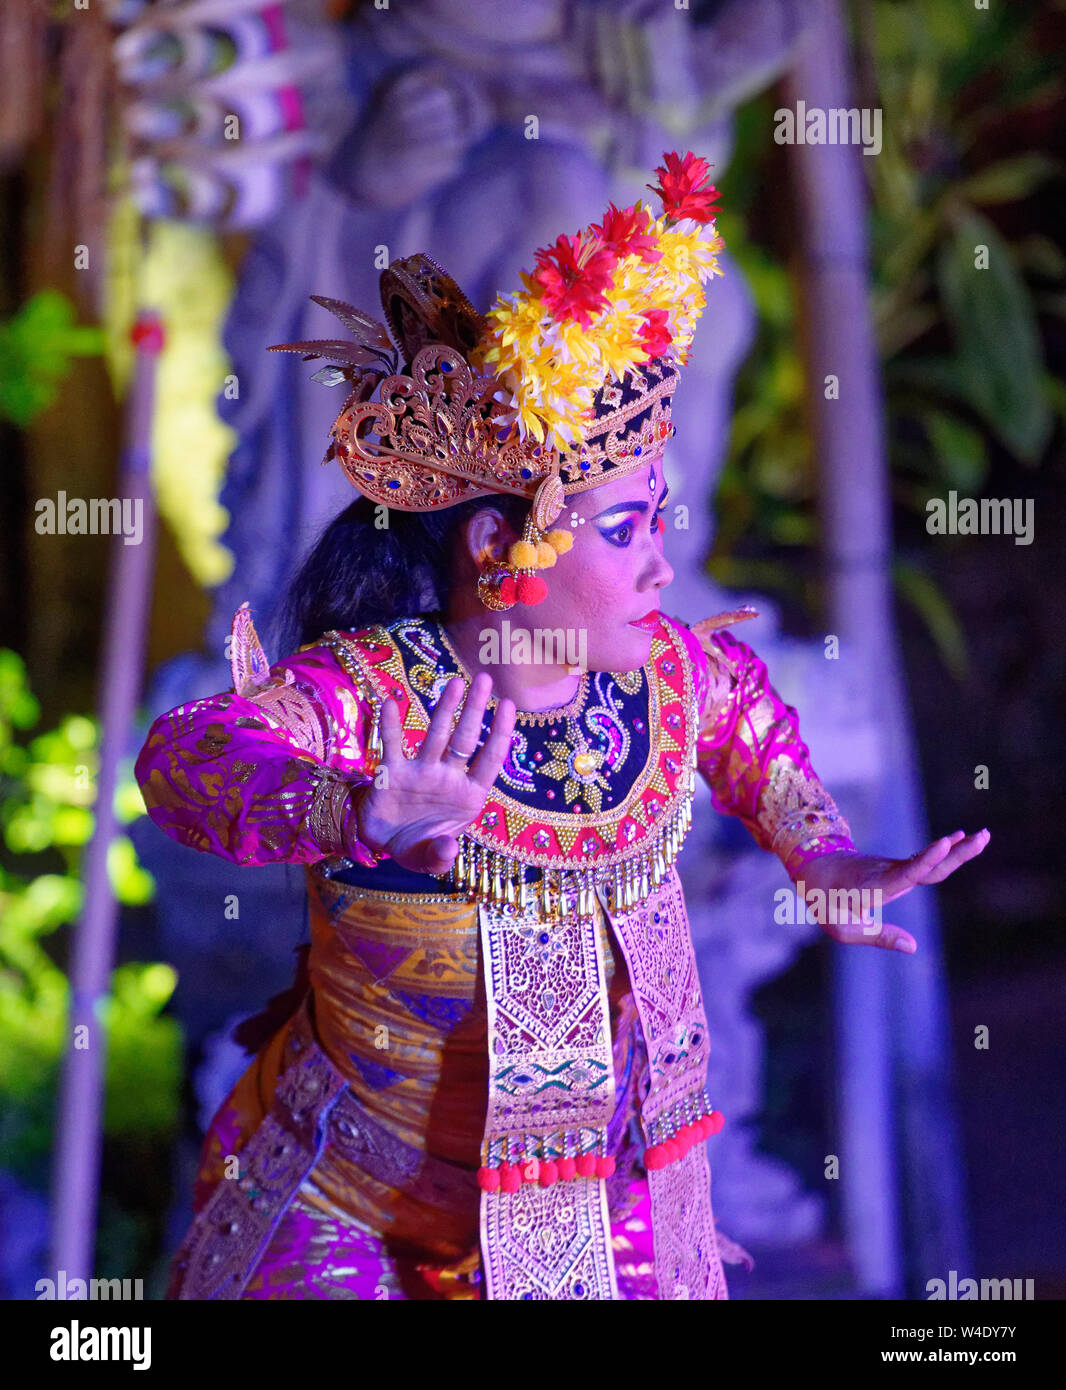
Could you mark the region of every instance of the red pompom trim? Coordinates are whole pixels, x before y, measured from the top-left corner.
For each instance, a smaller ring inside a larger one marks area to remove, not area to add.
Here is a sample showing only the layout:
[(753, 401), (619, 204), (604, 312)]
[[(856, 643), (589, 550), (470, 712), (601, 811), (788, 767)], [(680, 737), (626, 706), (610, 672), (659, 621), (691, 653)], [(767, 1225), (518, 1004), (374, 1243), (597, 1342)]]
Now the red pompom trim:
[(596, 1160), (596, 1176), (603, 1179), (611, 1177), (615, 1170), (616, 1164), (613, 1156), (599, 1156)]
[(498, 1190), (500, 1185), (500, 1175), (499, 1170), (483, 1166), (478, 1169), (477, 1178), (478, 1185), (481, 1190), (489, 1192)]
[(537, 574), (532, 575), (520, 574), (517, 579), (516, 590), (518, 601), (529, 606), (535, 606), (545, 599), (548, 591), (545, 581)]
[(644, 1166), (649, 1171), (657, 1171), (667, 1166), (669, 1161), (663, 1144), (657, 1144), (646, 1149), (644, 1153)]
[(510, 575), (505, 575), (500, 580), (497, 586), (501, 602), (513, 607), (517, 600), (517, 592), (516, 583), (514, 577)]
[(719, 1133), (725, 1124), (725, 1116), (716, 1110), (711, 1112), (708, 1118), (709, 1126), (709, 1133), (713, 1135)]
[(590, 1153), (586, 1153), (576, 1157), (575, 1164), (577, 1174), (583, 1177), (590, 1177), (595, 1175), (596, 1171), (596, 1156)]
[(576, 1165), (574, 1157), (565, 1157), (558, 1160), (558, 1175), (560, 1179), (568, 1181), (574, 1179), (576, 1171)]
[(517, 1167), (513, 1165), (501, 1165), (501, 1169), (507, 1169), (501, 1172), (501, 1190), (506, 1193), (513, 1193), (518, 1191), (521, 1185), (521, 1176)]
[(540, 1167), (539, 1183), (543, 1187), (548, 1187), (554, 1184), (560, 1178), (558, 1164), (553, 1160), (541, 1160)]

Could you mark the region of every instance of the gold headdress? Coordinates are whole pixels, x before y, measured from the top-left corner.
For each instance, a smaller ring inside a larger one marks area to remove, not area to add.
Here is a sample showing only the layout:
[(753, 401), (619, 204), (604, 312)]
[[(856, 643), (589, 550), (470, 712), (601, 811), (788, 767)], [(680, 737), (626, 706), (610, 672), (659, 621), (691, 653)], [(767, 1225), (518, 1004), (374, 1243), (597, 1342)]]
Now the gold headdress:
[(522, 274), (523, 292), (500, 298), (486, 316), (478, 314), (453, 279), (423, 253), (393, 262), (381, 275), (380, 294), (388, 327), (345, 303), (313, 295), (348, 327), (355, 341), (305, 341), (270, 348), (328, 360), (311, 378), (332, 386), (346, 380), (353, 387), (333, 425), (325, 462), (336, 457), (352, 484), (369, 499), (400, 510), (431, 511), (491, 493), (527, 496), (533, 504), (525, 532), (511, 555), (518, 601), (537, 602), (547, 590), (533, 571), (548, 567), (573, 541), (570, 532), (549, 531), (567, 497), (638, 467), (661, 452), (672, 431), (669, 404), (705, 301), (703, 283), (719, 271), (715, 254), (722, 246), (713, 218), (716, 189), (705, 186), (708, 163), (691, 155), (666, 154), (655, 191), (663, 201), (662, 217), (641, 203), (620, 211), (612, 203), (601, 222), (536, 253), (537, 270)]

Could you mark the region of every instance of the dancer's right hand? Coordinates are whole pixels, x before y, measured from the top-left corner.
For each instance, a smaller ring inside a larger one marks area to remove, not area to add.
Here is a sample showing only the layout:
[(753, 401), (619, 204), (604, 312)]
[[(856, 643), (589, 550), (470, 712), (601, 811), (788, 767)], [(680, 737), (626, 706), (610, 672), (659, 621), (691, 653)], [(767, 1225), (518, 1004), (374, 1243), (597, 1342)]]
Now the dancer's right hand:
[[(458, 853), (458, 834), (478, 816), (509, 748), (516, 717), (516, 707), (510, 699), (500, 700), (483, 748), (471, 761), (481, 734), (482, 719), (492, 688), (492, 678), (483, 672), (475, 676), (464, 704), (465, 680), (455, 676), (445, 687), (416, 757), (404, 757), (399, 707), (391, 698), (383, 703), (380, 724), (383, 754), (376, 783), (352, 797), (356, 815), (351, 818), (360, 842), (376, 853), (387, 852), (401, 867), (437, 876), (448, 872)], [(452, 720), (462, 704), (462, 712), (453, 733)]]

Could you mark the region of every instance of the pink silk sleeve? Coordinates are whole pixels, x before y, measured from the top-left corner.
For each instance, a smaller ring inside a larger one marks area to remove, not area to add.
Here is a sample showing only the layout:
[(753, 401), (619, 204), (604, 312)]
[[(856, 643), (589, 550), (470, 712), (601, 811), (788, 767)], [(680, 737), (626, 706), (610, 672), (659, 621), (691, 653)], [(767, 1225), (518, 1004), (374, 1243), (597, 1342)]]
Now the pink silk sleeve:
[(797, 711), (784, 703), (769, 681), (766, 666), (751, 647), (722, 629), (701, 635), (685, 630), (683, 635), (696, 665), (700, 726), (697, 747), (698, 767), (710, 788), (715, 809), (740, 819), (761, 848), (777, 854), (794, 882), (805, 864), (820, 856), (845, 849), (857, 853), (847, 823), (811, 766), (809, 751), (800, 735)]
[(155, 719), (134, 766), (151, 820), (177, 842), (246, 866), (280, 862), (310, 864), (340, 853), (371, 865), (374, 855), (352, 838), (350, 792), (371, 780), (367, 748), (373, 717), (371, 702), (353, 683), (327, 646), (313, 646), (270, 666), (270, 680), (259, 683), (251, 695), (221, 694), (179, 706)]

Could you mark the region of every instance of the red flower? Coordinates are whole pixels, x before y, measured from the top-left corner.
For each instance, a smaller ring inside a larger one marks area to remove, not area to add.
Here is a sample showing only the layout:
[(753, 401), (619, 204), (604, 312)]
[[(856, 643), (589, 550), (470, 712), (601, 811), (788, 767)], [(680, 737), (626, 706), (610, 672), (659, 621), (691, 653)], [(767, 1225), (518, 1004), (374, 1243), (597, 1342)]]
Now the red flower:
[(638, 336), (648, 355), (648, 361), (653, 360), (662, 354), (673, 342), (668, 326), (668, 312), (660, 309), (651, 309), (642, 314), (642, 325)]
[(542, 289), (542, 302), (557, 321), (577, 320), (584, 329), (590, 327), (591, 317), (609, 305), (602, 292), (610, 285), (617, 257), (613, 251), (595, 239), (584, 240), (580, 231), (574, 238), (560, 235), (554, 246), (535, 252), (538, 268), (531, 277)]
[(636, 253), (644, 263), (653, 263), (662, 259), (662, 252), (657, 249), (655, 237), (649, 231), (650, 222), (646, 209), (639, 204), (621, 211), (611, 202), (601, 224), (594, 224), (589, 230), (620, 259)]
[(703, 223), (710, 221), (718, 211), (712, 204), (721, 196), (713, 184), (704, 189), (703, 184), (709, 173), (709, 166), (706, 160), (689, 152), (682, 158), (675, 152), (664, 154), (665, 166), (657, 167), (655, 171), (660, 177), (659, 184), (646, 186), (661, 197), (665, 214), (670, 222), (675, 222), (687, 218)]

